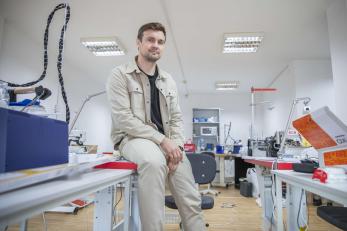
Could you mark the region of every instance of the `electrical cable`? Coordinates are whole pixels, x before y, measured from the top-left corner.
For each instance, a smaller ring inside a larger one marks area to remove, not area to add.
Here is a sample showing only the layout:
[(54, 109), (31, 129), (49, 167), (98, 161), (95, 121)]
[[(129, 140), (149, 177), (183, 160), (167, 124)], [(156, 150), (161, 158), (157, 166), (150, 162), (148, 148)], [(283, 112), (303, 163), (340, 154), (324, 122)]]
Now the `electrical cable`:
[(306, 202), (306, 207), (307, 205), (306, 209), (306, 212), (307, 220), (305, 219), (303, 214), (301, 211), (300, 215), (301, 213), (301, 218), (305, 225), (305, 230), (303, 231), (307, 231), (308, 230), (309, 222), (309, 213), (308, 208), (309, 210), (308, 205), (307, 207), (308, 203), (307, 197), (305, 194)]
[(270, 220), (270, 231), (272, 231), (272, 227), (273, 223), (274, 215), (276, 207), (275, 202), (274, 204), (274, 200), (273, 189), (274, 183), (276, 188), (276, 184), (274, 180), (274, 174), (271, 178), (271, 198), (273, 205), (272, 212)]
[(225, 137), (224, 144), (228, 143), (227, 142), (228, 137), (229, 139), (231, 128), (231, 123), (230, 121), (228, 131), (226, 136)]
[(41, 75), (37, 80), (22, 84), (18, 84), (5, 81), (4, 82), (8, 83), (8, 86), (13, 87), (26, 87), (34, 85), (39, 82), (43, 80), (46, 76), (48, 64), (48, 46), (49, 28), (53, 18), (55, 12), (61, 9), (65, 9), (65, 21), (61, 31), (59, 42), (59, 51), (57, 60), (57, 64), (58, 76), (61, 89), (62, 97), (64, 101), (66, 110), (66, 121), (69, 125), (70, 117), (70, 111), (65, 90), (63, 76), (61, 71), (62, 69), (63, 55), (62, 57), (64, 46), (64, 41), (65, 33), (70, 17), (70, 7), (67, 3), (63, 3), (56, 6), (54, 10), (49, 14), (44, 35), (44, 52), (43, 67), (43, 71)]
[[(276, 203), (274, 203), (274, 197), (281, 196), (282, 199), (282, 195), (277, 195), (276, 192), (276, 185), (275, 174), (272, 174), (271, 181), (272, 181), (271, 186), (271, 197), (273, 205), (272, 213), (270, 221), (271, 225), (269, 230), (272, 231), (272, 229), (273, 219), (277, 219), (277, 216), (275, 215)], [(275, 159), (272, 163), (271, 171), (272, 170), (277, 170), (278, 168), (278, 159)], [(284, 230), (287, 230), (286, 224), (283, 219)]]
[(231, 130), (231, 122), (229, 122), (229, 126), (227, 125), (225, 125), (229, 127), (228, 130), (227, 134), (225, 134), (224, 144), (226, 145), (228, 141), (229, 138), (235, 145), (237, 142), (235, 139), (234, 140), (230, 134)]
[[(120, 202), (122, 198), (122, 193), (123, 195), (122, 191), (123, 192), (122, 188), (120, 188), (120, 194), (121, 192), (120, 197), (116, 203), (113, 208), (113, 211), (115, 211), (117, 206)], [(113, 218), (113, 224), (115, 224), (116, 220), (115, 222), (116, 217), (114, 215)]]
[[(274, 202), (274, 195), (275, 193), (273, 189), (277, 187), (276, 186), (275, 176), (276, 175), (272, 174), (271, 179), (271, 198), (273, 205), (272, 212), (270, 220), (270, 231), (272, 231), (273, 219), (275, 218), (275, 214), (273, 213), (275, 213), (276, 205)], [(272, 163), (271, 171), (272, 170), (276, 170), (277, 168), (277, 159), (275, 159)]]
[[(305, 231), (307, 231), (309, 226), (309, 215), (308, 200), (306, 195), (306, 204), (307, 208), (306, 208), (307, 222), (305, 222), (306, 227)], [(305, 220), (303, 217), (302, 219), (305, 221)]]
[(115, 209), (121, 200), (122, 198), (122, 191), (123, 193), (122, 187), (120, 191), (121, 193), (120, 198), (119, 199), (115, 205), (114, 207)]
[(299, 231), (301, 227), (300, 226), (299, 221), (299, 217), (301, 210), (302, 197), (303, 197), (304, 190), (302, 188), (301, 193), (300, 200), (299, 204), (299, 207), (297, 215), (297, 224)]
[(47, 231), (47, 225), (45, 217), (45, 212), (42, 213), (43, 223), (43, 227), (44, 231)]

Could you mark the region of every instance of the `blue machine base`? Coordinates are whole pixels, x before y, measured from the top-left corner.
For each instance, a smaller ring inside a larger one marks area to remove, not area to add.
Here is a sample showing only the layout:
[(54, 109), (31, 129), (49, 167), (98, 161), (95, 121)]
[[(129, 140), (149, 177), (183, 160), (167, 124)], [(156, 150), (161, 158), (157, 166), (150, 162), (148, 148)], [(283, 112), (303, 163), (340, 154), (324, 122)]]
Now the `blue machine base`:
[(38, 116), (22, 112), (1, 108), (0, 109), (0, 173), (26, 169), (63, 164), (68, 162), (68, 126), (66, 122)]

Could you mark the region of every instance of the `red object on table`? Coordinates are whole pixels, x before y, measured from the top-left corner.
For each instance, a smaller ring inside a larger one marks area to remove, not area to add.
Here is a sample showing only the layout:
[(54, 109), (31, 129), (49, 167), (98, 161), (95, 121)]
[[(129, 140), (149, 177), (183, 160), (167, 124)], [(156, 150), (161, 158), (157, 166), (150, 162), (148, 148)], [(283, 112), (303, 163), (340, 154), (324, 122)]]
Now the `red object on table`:
[(124, 169), (137, 170), (137, 164), (133, 163), (134, 162), (122, 161), (112, 161), (114, 162), (110, 162), (95, 166), (94, 168), (101, 169)]
[(196, 150), (196, 145), (193, 143), (185, 143), (184, 146), (184, 151), (187, 152), (195, 152)]
[[(266, 160), (248, 159), (244, 159), (244, 161), (250, 163), (261, 166), (266, 167), (272, 169), (272, 166), (274, 161), (272, 160)], [(276, 166), (278, 167), (275, 169), (282, 170), (292, 170), (292, 163), (288, 162), (277, 162)]]
[(317, 168), (319, 169), (315, 169), (313, 174), (312, 179), (318, 179), (320, 182), (325, 183), (326, 183), (327, 178), (328, 178), (327, 174), (324, 170)]

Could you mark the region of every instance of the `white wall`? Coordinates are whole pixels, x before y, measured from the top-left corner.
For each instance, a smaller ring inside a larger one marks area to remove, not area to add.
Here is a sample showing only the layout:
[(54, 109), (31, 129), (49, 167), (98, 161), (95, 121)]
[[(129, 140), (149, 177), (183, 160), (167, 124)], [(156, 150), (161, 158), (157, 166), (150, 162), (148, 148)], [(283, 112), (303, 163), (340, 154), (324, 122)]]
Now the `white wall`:
[[(43, 48), (42, 41), (34, 41), (28, 36), (25, 33), (15, 22), (5, 20), (2, 36), (0, 36), (2, 43), (2, 48), (0, 56), (0, 79), (16, 83), (25, 83), (36, 79), (41, 75), (43, 68)], [(87, 134), (87, 139), (86, 144), (95, 144), (99, 145), (99, 151), (112, 151), (112, 145), (110, 139), (110, 130), (109, 126), (110, 122), (108, 107), (105, 96), (100, 96), (87, 103), (75, 127), (86, 130)], [(63, 66), (63, 70), (64, 82), (71, 113), (71, 122), (75, 115), (75, 111), (81, 106), (83, 100), (86, 96), (103, 90), (104, 86), (92, 80), (87, 74), (64, 61)], [(55, 33), (50, 33), (50, 43), (54, 44), (49, 51), (49, 64), (46, 79), (39, 83), (39, 84), (52, 90), (52, 96), (41, 103), (51, 112), (58, 101), (59, 119), (65, 120), (65, 107), (60, 92), (60, 88), (56, 66), (57, 48), (57, 39), (60, 35)], [(35, 25), (44, 28), (46, 23), (42, 20), (42, 25)], [(52, 24), (52, 30), (57, 29), (53, 26), (62, 26)], [(66, 39), (66, 45), (68, 45), (68, 39)], [(33, 96), (26, 95), (28, 98)]]
[(288, 67), (270, 87), (277, 88), (276, 92), (270, 93), (264, 93), (264, 99), (268, 101), (273, 101), (274, 109), (270, 111), (265, 110), (264, 113), (263, 123), (264, 125), (264, 132), (265, 136), (273, 136), (276, 131), (285, 129), (286, 123), (290, 110), (290, 105), (292, 100), (295, 96), (295, 80), (293, 68), (293, 65), (289, 65)]
[(221, 140), (224, 141), (224, 124), (232, 123), (231, 136), (235, 139), (241, 139), (245, 145), (249, 136), (249, 129), (251, 117), (251, 112), (249, 104), (251, 99), (250, 94), (244, 93), (226, 93), (224, 94), (192, 94), (187, 98), (183, 96), (180, 97), (180, 103), (182, 111), (184, 118), (184, 122), (185, 138), (192, 138), (192, 108), (219, 108), (223, 109), (221, 112)]
[[(324, 106), (329, 106), (333, 111), (335, 107), (333, 93), (334, 92), (333, 85), (333, 81), (330, 60), (294, 60), (274, 83), (271, 87), (277, 88), (277, 92), (273, 94), (264, 94), (264, 99), (273, 101), (275, 108), (271, 111), (265, 111), (264, 116), (264, 133), (268, 136), (272, 136), (278, 130), (284, 130), (288, 119), (293, 99), (301, 97), (311, 97), (310, 107), (312, 111)], [(302, 115), (304, 105), (300, 102), (296, 107), (294, 112), (293, 119)]]
[[(295, 80), (296, 98), (305, 97), (309, 97), (312, 99), (310, 103), (311, 109), (315, 110), (324, 106), (328, 106), (333, 111), (335, 110), (333, 78), (332, 73), (331, 64), (331, 60), (297, 60), (293, 62)], [(304, 105), (301, 103), (297, 105), (297, 116), (300, 116), (302, 113)]]
[(335, 110), (338, 117), (347, 125), (346, 89), (347, 83), (347, 18), (347, 0), (335, 0), (331, 5), (327, 12), (330, 46), (332, 67), (333, 77), (334, 82)]
[(1, 54), (2, 46), (3, 37), (4, 23), (4, 19), (1, 14), (1, 11), (0, 14), (0, 52)]

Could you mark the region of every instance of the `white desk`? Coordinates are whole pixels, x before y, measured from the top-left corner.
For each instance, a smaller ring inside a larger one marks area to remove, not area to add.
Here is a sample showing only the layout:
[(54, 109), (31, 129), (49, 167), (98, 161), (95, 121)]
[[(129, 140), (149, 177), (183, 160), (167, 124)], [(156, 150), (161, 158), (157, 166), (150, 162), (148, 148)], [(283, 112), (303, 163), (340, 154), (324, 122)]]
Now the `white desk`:
[[(276, 228), (273, 221), (274, 221), (273, 210), (274, 199), (272, 195), (272, 191), (273, 185), (271, 172), (272, 166), (276, 158), (270, 157), (257, 157), (243, 156), (244, 161), (255, 165), (256, 170), (260, 196), (261, 200), (263, 221), (263, 230), (269, 230), (271, 226), (274, 231)], [(277, 169), (283, 170), (292, 169), (292, 163), (284, 161), (275, 162)]]
[[(99, 231), (118, 230), (122, 230), (126, 231), (135, 229), (137, 218), (134, 214), (131, 214), (131, 209), (134, 205), (132, 202), (132, 170), (99, 169), (73, 177), (58, 179), (12, 191), (6, 193), (0, 194), (0, 230), (4, 230), (6, 226), (21, 222), (33, 216), (41, 213), (47, 210), (92, 193), (96, 192), (95, 202), (94, 225), (94, 230)], [(112, 225), (113, 204), (115, 189), (120, 183), (124, 190), (124, 220), (115, 226)]]
[[(293, 194), (296, 192), (303, 190), (308, 191), (323, 197), (341, 204), (347, 207), (347, 182), (333, 184), (329, 183), (325, 184), (318, 181), (312, 180), (312, 174), (300, 173), (288, 170), (275, 170), (271, 172), (276, 176), (276, 195), (282, 195), (282, 182), (287, 183), (287, 203), (286, 207), (287, 211), (287, 230), (297, 230), (297, 222), (296, 224), (297, 209), (299, 201)], [(277, 196), (276, 199), (277, 223), (277, 230), (280, 231), (284, 230), (283, 223), (282, 196)], [(306, 200), (305, 196), (302, 200)]]
[(225, 158), (226, 154), (215, 154), (215, 158), (218, 158), (219, 164), (219, 182), (217, 183), (212, 182), (212, 185), (215, 186), (221, 187), (225, 187), (228, 185), (225, 182)]

